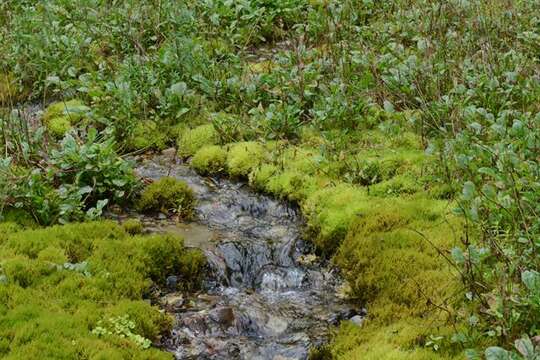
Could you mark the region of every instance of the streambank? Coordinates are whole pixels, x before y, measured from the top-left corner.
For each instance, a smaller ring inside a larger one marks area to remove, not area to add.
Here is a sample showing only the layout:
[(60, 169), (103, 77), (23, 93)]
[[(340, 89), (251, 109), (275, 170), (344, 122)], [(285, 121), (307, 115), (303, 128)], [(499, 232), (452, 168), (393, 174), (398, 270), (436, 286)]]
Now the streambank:
[(177, 359), (306, 359), (311, 349), (327, 342), (329, 328), (360, 313), (338, 295), (342, 282), (335, 272), (319, 263), (312, 255), (312, 245), (302, 239), (302, 219), (297, 209), (284, 203), (253, 192), (244, 184), (218, 178), (203, 178), (186, 166), (162, 155), (142, 160), (136, 168), (140, 176), (154, 180), (167, 176), (186, 181), (194, 191), (198, 200), (195, 223), (189, 224), (178, 224), (167, 218), (139, 216), (147, 229), (154, 232), (171, 232), (183, 235), (186, 245), (201, 248), (207, 256), (209, 269), (202, 291), (197, 293), (174, 293), (174, 278), (169, 279), (171, 288), (161, 299), (162, 306), (175, 317), (172, 334), (163, 342), (164, 347), (175, 354)]

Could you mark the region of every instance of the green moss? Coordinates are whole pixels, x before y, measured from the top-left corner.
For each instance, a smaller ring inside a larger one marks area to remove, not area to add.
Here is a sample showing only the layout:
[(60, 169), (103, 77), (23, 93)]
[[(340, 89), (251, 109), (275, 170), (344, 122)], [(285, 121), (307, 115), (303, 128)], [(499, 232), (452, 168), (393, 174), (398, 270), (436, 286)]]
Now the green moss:
[[(54, 359), (96, 358), (111, 359), (172, 359), (170, 354), (153, 349), (144, 350), (131, 340), (114, 335), (98, 336), (92, 333), (99, 323), (113, 317), (126, 316), (135, 323), (134, 333), (154, 341), (171, 328), (171, 318), (141, 299), (154, 282), (163, 283), (168, 275), (178, 275), (183, 288), (191, 288), (198, 283), (204, 262), (204, 256), (199, 252), (185, 249), (181, 238), (169, 236), (130, 236), (117, 224), (109, 221), (61, 226), (35, 230), (16, 230), (3, 233), (4, 240), (0, 244), (0, 272), (6, 276), (7, 281), (0, 284), (0, 353), (2, 358), (11, 359), (49, 358)], [(66, 260), (77, 264), (64, 267)]]
[(423, 190), (423, 185), (420, 179), (410, 174), (403, 174), (405, 175), (400, 175), (372, 186), (370, 189), (370, 194), (378, 196), (391, 196), (408, 195), (413, 194), (419, 192)]
[(184, 181), (169, 177), (163, 177), (145, 188), (137, 205), (141, 211), (150, 212), (160, 211), (166, 213), (173, 211), (183, 217), (190, 217), (193, 212), (195, 202), (195, 198), (193, 192)]
[(122, 224), (123, 229), (129, 234), (133, 235), (140, 234), (142, 233), (144, 229), (143, 225), (139, 219), (129, 219), (125, 221)]
[(43, 123), (51, 134), (55, 137), (60, 138), (76, 124), (86, 118), (90, 109), (82, 101), (75, 99), (73, 100), (57, 102), (48, 106), (43, 115)]
[(47, 126), (49, 132), (52, 136), (56, 138), (60, 138), (72, 128), (72, 124), (70, 118), (67, 116), (60, 116), (52, 118), (48, 121)]
[(191, 166), (199, 173), (204, 175), (211, 174), (218, 174), (224, 171), (226, 167), (227, 155), (227, 151), (223, 148), (219, 146), (215, 145), (213, 146), (206, 146), (197, 151), (191, 161)]
[(163, 150), (166, 146), (167, 136), (166, 132), (159, 128), (155, 122), (151, 121), (139, 121), (136, 125), (131, 134), (130, 138), (126, 142), (128, 149), (132, 150), (151, 149)]
[(308, 225), (310, 232), (315, 235), (314, 242), (322, 253), (329, 255), (333, 253), (338, 247), (347, 232), (350, 223), (364, 209), (369, 206), (367, 194), (364, 190), (350, 185), (342, 184), (318, 190), (308, 197), (302, 208), (308, 219)]
[(345, 326), (341, 328), (332, 347), (333, 353), (344, 359), (352, 359), (354, 353), (360, 351), (367, 359), (388, 358), (432, 359), (453, 358), (454, 354), (437, 354), (421, 348), (430, 334), (439, 334), (449, 327), (447, 313), (439, 309), (452, 306), (447, 302), (458, 289), (458, 280), (449, 265), (441, 254), (448, 253), (459, 240), (452, 236), (460, 226), (459, 221), (445, 213), (446, 202), (417, 198), (412, 199), (372, 199), (370, 208), (365, 208), (353, 221), (334, 259), (352, 288), (353, 296), (368, 307), (369, 319), (367, 326), (359, 328)]
[(229, 150), (227, 158), (227, 169), (230, 175), (237, 177), (247, 177), (249, 173), (260, 165), (265, 156), (265, 149), (262, 144), (255, 142), (242, 142), (238, 143), (232, 144)]
[(195, 128), (186, 130), (179, 136), (178, 143), (178, 151), (180, 156), (185, 157), (193, 156), (198, 150), (204, 146), (209, 145), (213, 145), (217, 144), (218, 137), (213, 125), (209, 124), (207, 125), (202, 125)]
[(38, 225), (32, 215), (23, 209), (9, 207), (2, 210), (1, 217), (1, 221), (6, 222), (13, 222), (23, 226), (24, 227), (33, 228), (38, 226)]
[(326, 359), (354, 360), (361, 359), (377, 360), (381, 359), (390, 360), (399, 360), (403, 359), (414, 360), (438, 360), (463, 359), (462, 355), (442, 351), (436, 352), (424, 346), (429, 335), (442, 333), (446, 335), (451, 331), (443, 324), (423, 319), (411, 319), (407, 321), (401, 321), (385, 326), (369, 321), (361, 327), (346, 322), (342, 324), (330, 347), (331, 356)]

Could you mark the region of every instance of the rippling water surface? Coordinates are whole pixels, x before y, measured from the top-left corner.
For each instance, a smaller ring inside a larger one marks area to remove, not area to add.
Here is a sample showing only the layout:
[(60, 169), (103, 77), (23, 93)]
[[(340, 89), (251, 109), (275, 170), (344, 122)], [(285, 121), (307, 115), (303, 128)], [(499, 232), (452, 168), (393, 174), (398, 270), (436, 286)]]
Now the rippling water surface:
[(190, 224), (177, 224), (166, 218), (142, 218), (150, 231), (179, 233), (185, 237), (186, 245), (201, 248), (207, 256), (210, 270), (202, 292), (187, 294), (172, 292), (162, 297), (162, 306), (176, 317), (174, 329), (163, 345), (179, 359), (306, 359), (310, 348), (326, 341), (329, 327), (353, 316), (356, 312), (336, 295), (340, 282), (333, 272), (323, 267), (310, 256), (310, 246), (300, 238), (302, 222), (297, 210), (283, 203), (250, 191), (245, 184), (219, 179), (210, 179), (199, 176), (187, 167), (163, 156), (142, 160), (137, 169), (141, 176), (153, 179), (170, 176), (186, 181), (195, 192), (198, 199), (195, 222)]

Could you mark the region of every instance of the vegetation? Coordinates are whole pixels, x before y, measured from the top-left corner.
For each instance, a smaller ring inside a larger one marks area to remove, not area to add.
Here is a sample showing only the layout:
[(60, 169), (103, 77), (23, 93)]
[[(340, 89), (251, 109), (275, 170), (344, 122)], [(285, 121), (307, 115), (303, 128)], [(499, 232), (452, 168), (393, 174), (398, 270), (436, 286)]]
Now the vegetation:
[(173, 356), (148, 347), (152, 342), (159, 341), (160, 336), (171, 327), (172, 321), (157, 308), (144, 301), (142, 297), (149, 294), (153, 283), (163, 283), (169, 274), (178, 274), (182, 276), (184, 286), (196, 286), (204, 260), (202, 253), (185, 250), (181, 239), (168, 236), (130, 236), (117, 224), (103, 221), (27, 230), (14, 223), (2, 223), (0, 239), (0, 354), (4, 359), (36, 358), (66, 359), (83, 358), (101, 359), (122, 358), (145, 359), (169, 359)]
[[(540, 316), (539, 199), (540, 192), (539, 151), (539, 2), (494, 0), (406, 1), (295, 0), (189, 1), (137, 0), (125, 3), (90, 0), (49, 0), (41, 2), (5, 1), (0, 4), (0, 210), (6, 220), (24, 212), (27, 226), (35, 222), (42, 225), (97, 219), (108, 205), (131, 203), (143, 189), (122, 154), (177, 146), (178, 154), (202, 174), (220, 174), (248, 180), (255, 189), (300, 204), (307, 220), (306, 237), (313, 239), (319, 253), (339, 267), (350, 286), (349, 296), (370, 311), (364, 327), (344, 324), (337, 329), (332, 342), (313, 357), (384, 359), (533, 359), (537, 358)], [(83, 346), (70, 345), (73, 335), (57, 336), (49, 351), (89, 348), (110, 358), (114, 352), (135, 351), (116, 342), (101, 343), (120, 334), (144, 346), (157, 332), (140, 332), (136, 314), (111, 313), (95, 299), (86, 315), (67, 310), (57, 317), (43, 316), (41, 329), (66, 321), (85, 331)], [(14, 263), (3, 269), (26, 285), (33, 291), (51, 291), (32, 280), (60, 276), (34, 254), (20, 255), (13, 241), (1, 241), (0, 246)], [(154, 183), (140, 196), (142, 208), (152, 211), (179, 209), (182, 215), (189, 215), (193, 200), (184, 184)], [(42, 306), (18, 311), (0, 304), (0, 330), (36, 313), (57, 310)], [(24, 339), (0, 342), (0, 350), (13, 358), (34, 353), (10, 353), (11, 345), (43, 341), (30, 351), (41, 351), (46, 334), (24, 331)], [(24, 244), (32, 241), (29, 231), (54, 234), (60, 227), (19, 231), (11, 223), (8, 236)], [(37, 122), (25, 110), (28, 104), (45, 104)], [(63, 261), (60, 250), (39, 249), (48, 257)], [(26, 292), (10, 304), (41, 298)], [(123, 235), (128, 243), (147, 238)], [(138, 226), (127, 224), (125, 230), (136, 234)], [(61, 302), (80, 294), (71, 290)], [(73, 270), (58, 273), (84, 276)], [(126, 277), (126, 290), (134, 277)]]
[(160, 211), (166, 214), (170, 211), (172, 211), (183, 217), (190, 217), (194, 211), (195, 198), (193, 193), (186, 183), (171, 177), (164, 177), (153, 183), (144, 189), (138, 202), (138, 206), (141, 211), (149, 212), (154, 211)]

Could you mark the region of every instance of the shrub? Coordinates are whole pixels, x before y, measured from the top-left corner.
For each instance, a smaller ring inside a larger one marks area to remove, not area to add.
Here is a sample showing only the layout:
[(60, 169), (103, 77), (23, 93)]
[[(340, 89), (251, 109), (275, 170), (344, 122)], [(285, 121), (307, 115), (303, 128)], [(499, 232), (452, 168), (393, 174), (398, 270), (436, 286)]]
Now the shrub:
[(150, 212), (160, 211), (164, 213), (172, 211), (183, 217), (187, 218), (192, 217), (196, 200), (193, 192), (184, 181), (169, 177), (164, 177), (146, 187), (142, 193), (138, 203), (138, 207), (141, 211)]

